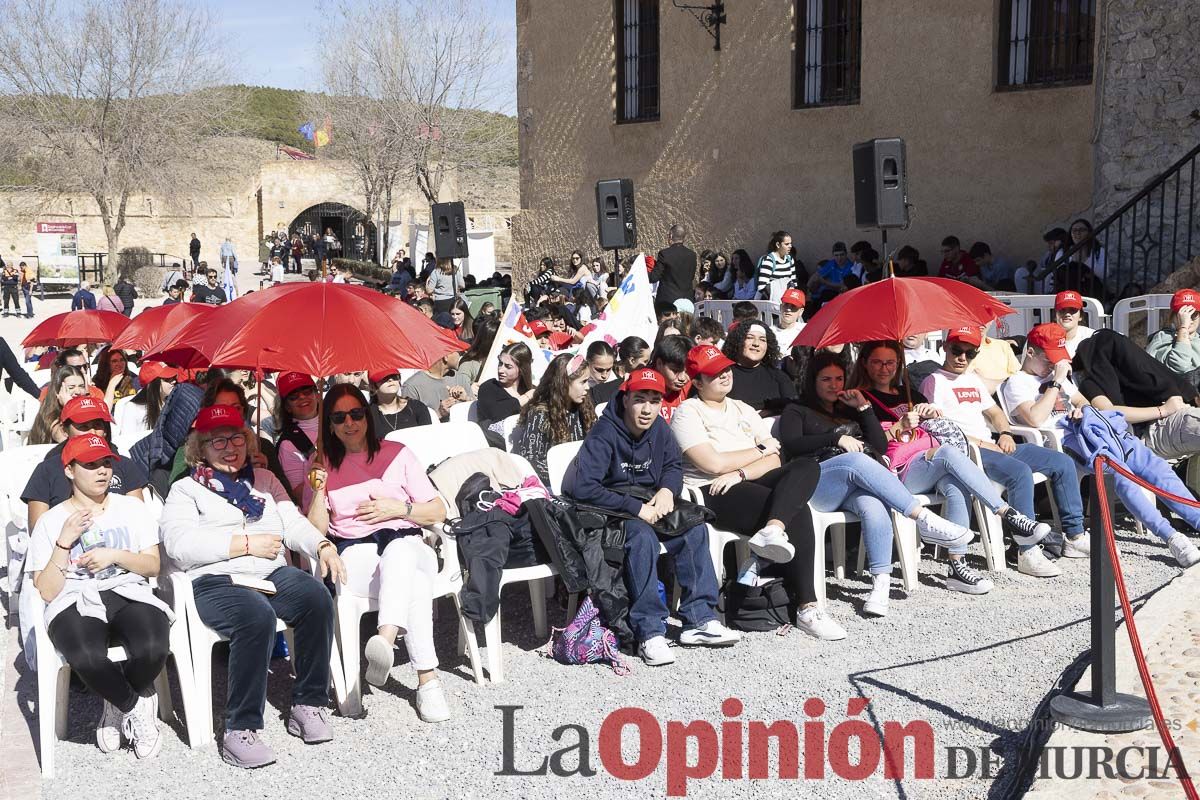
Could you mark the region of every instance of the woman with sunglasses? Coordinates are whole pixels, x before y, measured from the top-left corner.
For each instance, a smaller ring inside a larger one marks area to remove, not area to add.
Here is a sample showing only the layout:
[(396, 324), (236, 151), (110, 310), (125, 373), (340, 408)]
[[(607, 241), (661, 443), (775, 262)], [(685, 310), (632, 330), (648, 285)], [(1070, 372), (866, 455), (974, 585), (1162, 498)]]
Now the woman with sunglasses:
[(313, 461), (313, 478), (305, 485), (304, 502), (310, 522), (333, 542), (347, 569), (347, 586), (357, 595), (379, 599), (378, 632), (366, 642), (366, 681), (375, 687), (386, 684), (393, 665), (396, 638), (404, 635), (406, 649), (420, 682), (415, 696), (418, 715), (426, 722), (448, 721), (450, 712), (437, 670), (438, 662), (433, 638), (432, 583), (437, 573), (436, 553), (422, 539), (422, 527), (444, 521), (446, 508), (414, 455), (401, 444), (379, 439), (363, 393), (351, 386), (339, 385), (330, 390), (325, 400), (323, 437), (324, 465)]
[(79, 367), (65, 365), (54, 369), (49, 389), (41, 398), (39, 409), (29, 433), (27, 443), (31, 445), (54, 444), (65, 441), (68, 436), (60, 421), (62, 410), (71, 399), (88, 394), (87, 382), (83, 370)]
[(401, 379), (399, 370), (384, 368), (368, 372), (369, 382), (374, 394), (368, 409), (373, 421), (374, 429), (381, 438), (397, 430), (431, 424), (431, 414), (429, 408), (417, 400), (406, 398), (401, 395)]
[(319, 428), (317, 391), (315, 383), (309, 375), (296, 372), (288, 372), (279, 376), (277, 383), (278, 396), (276, 410), (276, 425), (280, 432), (277, 441), (280, 461), (287, 479), (287, 487), (294, 498), (298, 496), (306, 475), (309, 456), (315, 451), (315, 443)]
[[(62, 410), (60, 420), (62, 429), (68, 438), (48, 452), (43, 460), (34, 469), (21, 495), (21, 500), (27, 504), (28, 529), (32, 530), (42, 515), (71, 496), (71, 483), (64, 474), (61, 455), (70, 439), (93, 434), (102, 436), (106, 441), (112, 442), (111, 416), (106, 405), (103, 401), (89, 395), (81, 395), (71, 399)], [(120, 458), (114, 462), (109, 489), (111, 493), (127, 495), (143, 500), (143, 489), (149, 482), (145, 471), (130, 458)]]
[(594, 294), (598, 294), (599, 282), (601, 278), (593, 273), (593, 268), (587, 261), (583, 253), (579, 250), (573, 250), (570, 256), (569, 267), (571, 271), (570, 277), (562, 277), (555, 275), (550, 275), (550, 280), (560, 285), (567, 286), (572, 290), (586, 288)]
[(284, 548), (302, 553), (320, 566), (320, 574), (336, 583), (345, 583), (345, 568), (332, 542), (322, 536), (290, 501), (277, 501), (283, 490), (270, 472), (252, 466), (249, 458), (257, 442), (236, 406), (217, 405), (199, 410), (184, 446), (191, 474), (173, 486), (165, 502), (160, 523), (164, 550), (175, 566), (191, 577), (196, 610), (202, 623), (229, 639), (228, 691), (221, 756), (229, 764), (243, 768), (257, 768), (275, 762), (274, 751), (258, 736), (264, 725), (267, 681), (279, 618), (294, 629), (292, 706), (288, 715), (287, 731), (310, 745), (332, 740), (327, 711), (335, 612), (329, 590), (309, 573), (285, 564)]

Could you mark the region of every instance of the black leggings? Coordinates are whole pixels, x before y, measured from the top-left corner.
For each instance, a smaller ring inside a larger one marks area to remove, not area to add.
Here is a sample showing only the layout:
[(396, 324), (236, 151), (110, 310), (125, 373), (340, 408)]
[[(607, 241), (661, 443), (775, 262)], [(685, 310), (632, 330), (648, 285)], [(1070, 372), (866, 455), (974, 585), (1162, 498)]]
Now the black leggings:
[[(75, 606), (67, 607), (51, 621), (48, 630), (50, 640), (87, 687), (125, 713), (132, 711), (139, 696), (148, 695), (155, 679), (164, 666), (169, 650), (169, 621), (163, 612), (149, 604), (131, 601), (111, 591), (103, 591), (99, 594), (106, 608), (108, 622), (80, 615)], [(109, 660), (106, 654), (111, 642), (123, 646), (128, 657), (124, 662), (116, 663)]]
[(716, 513), (718, 527), (750, 536), (772, 519), (783, 520), (786, 533), (796, 552), (793, 559), (780, 567), (787, 592), (794, 603), (801, 605), (818, 601), (814, 581), (815, 567), (815, 536), (807, 504), (815, 490), (820, 477), (820, 465), (813, 459), (802, 458), (767, 473), (759, 478), (738, 483), (719, 495), (712, 494), (707, 487), (702, 488), (705, 504)]

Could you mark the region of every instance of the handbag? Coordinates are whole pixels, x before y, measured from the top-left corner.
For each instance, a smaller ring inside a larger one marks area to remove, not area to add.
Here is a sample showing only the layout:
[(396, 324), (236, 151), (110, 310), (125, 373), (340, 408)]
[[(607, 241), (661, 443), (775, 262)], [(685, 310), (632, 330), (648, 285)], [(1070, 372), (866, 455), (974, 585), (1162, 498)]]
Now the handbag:
[(966, 455), (970, 454), (969, 444), (965, 435), (956, 422), (944, 417), (936, 417), (923, 420), (918, 427), (932, 436), (941, 445), (947, 445), (953, 447)]
[[(898, 475), (902, 474), (911, 463), (930, 449), (935, 449), (940, 446), (940, 441), (927, 431), (919, 426), (909, 432), (910, 436), (907, 440), (899, 439), (890, 439), (886, 453), (891, 470)], [(899, 422), (900, 417), (895, 411), (876, 400), (876, 406), (885, 410), (894, 417), (893, 421), (880, 422), (886, 434)]]
[[(697, 526), (710, 523), (716, 520), (716, 515), (713, 509), (676, 497), (672, 511), (651, 525), (652, 529), (661, 536), (673, 537), (680, 535)], [(629, 484), (622, 484), (607, 487), (612, 491), (646, 502), (652, 500), (657, 490), (646, 487)]]
[(790, 623), (788, 611), (789, 598), (782, 578), (774, 578), (759, 586), (747, 586), (734, 580), (728, 581), (722, 589), (718, 610), (724, 614), (726, 623), (733, 628), (745, 631), (761, 632), (774, 631)]
[(617, 675), (629, 674), (629, 666), (622, 660), (614, 633), (601, 624), (599, 612), (589, 596), (585, 596), (574, 618), (562, 629), (554, 628), (547, 646), (548, 654), (561, 664), (576, 665), (599, 663), (608, 663)]

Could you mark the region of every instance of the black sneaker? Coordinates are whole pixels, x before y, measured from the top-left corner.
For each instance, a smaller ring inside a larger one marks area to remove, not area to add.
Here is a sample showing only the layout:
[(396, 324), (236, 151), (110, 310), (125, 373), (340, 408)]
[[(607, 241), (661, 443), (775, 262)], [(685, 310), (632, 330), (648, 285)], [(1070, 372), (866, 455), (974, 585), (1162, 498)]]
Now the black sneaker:
[(1010, 506), (1001, 517), (1003, 529), (1009, 534), (1019, 546), (1025, 547), (1039, 543), (1051, 532), (1050, 526), (1029, 518)]
[(949, 561), (949, 568), (946, 580), (946, 589), (974, 595), (981, 595), (990, 592), (993, 587), (993, 582), (989, 579), (985, 578), (967, 564), (964, 559)]

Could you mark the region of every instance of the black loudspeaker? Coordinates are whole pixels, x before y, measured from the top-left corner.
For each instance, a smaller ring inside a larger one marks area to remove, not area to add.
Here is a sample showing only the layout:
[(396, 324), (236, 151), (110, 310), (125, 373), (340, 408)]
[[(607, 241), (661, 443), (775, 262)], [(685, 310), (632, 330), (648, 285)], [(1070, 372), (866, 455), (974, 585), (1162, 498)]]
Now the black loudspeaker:
[(910, 224), (907, 199), (906, 152), (904, 140), (897, 138), (884, 138), (855, 144), (852, 151), (856, 226), (860, 228), (903, 228)]
[(458, 259), (468, 258), (467, 226), (463, 202), (435, 203), (431, 209), (435, 256), (439, 259), (447, 258)]
[(599, 180), (596, 185), (596, 196), (599, 243), (602, 249), (633, 249), (637, 244), (637, 234), (633, 183), (631, 179)]

